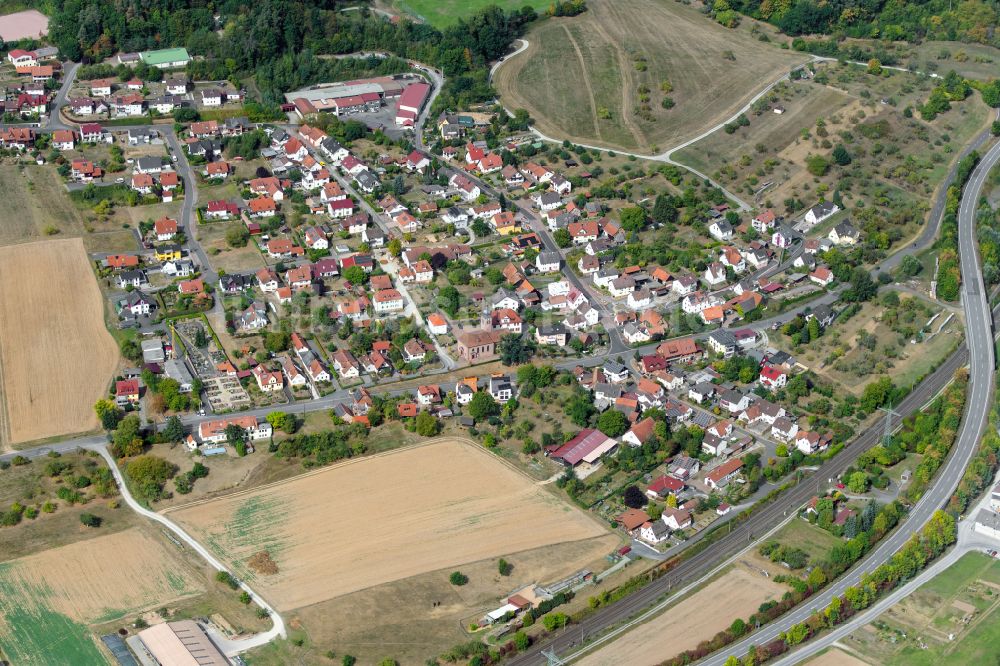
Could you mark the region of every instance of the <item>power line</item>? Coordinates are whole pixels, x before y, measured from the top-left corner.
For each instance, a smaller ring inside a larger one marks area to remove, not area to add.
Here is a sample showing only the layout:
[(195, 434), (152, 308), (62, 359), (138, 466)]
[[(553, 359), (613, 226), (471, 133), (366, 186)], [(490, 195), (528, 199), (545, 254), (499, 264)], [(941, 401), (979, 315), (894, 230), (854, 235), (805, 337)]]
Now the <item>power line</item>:
[(903, 416), (894, 410), (891, 404), (887, 407), (881, 407), (880, 410), (885, 412), (886, 414), (884, 425), (883, 441), (883, 445), (887, 446), (891, 443), (892, 433), (893, 432), (892, 417), (899, 417)]

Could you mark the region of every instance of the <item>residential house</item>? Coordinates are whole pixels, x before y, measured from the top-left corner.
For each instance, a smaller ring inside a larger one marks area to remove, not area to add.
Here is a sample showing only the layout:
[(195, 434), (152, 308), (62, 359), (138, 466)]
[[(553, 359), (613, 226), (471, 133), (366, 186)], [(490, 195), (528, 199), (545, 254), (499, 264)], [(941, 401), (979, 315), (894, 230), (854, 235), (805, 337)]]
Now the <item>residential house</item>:
[(284, 388), (284, 383), (281, 371), (270, 371), (264, 368), (263, 364), (259, 364), (253, 368), (252, 373), (257, 383), (259, 389), (263, 392), (267, 393), (280, 391)]
[(240, 416), (238, 417), (227, 417), (201, 422), (198, 428), (198, 439), (203, 443), (221, 444), (227, 442), (227, 429), (231, 424), (242, 428), (247, 438), (251, 441), (269, 439), (273, 433), (272, 426), (267, 421), (259, 422), (255, 416)]
[(798, 432), (798, 426), (787, 417), (779, 417), (773, 423), (771, 429), (771, 435), (780, 441), (785, 442), (789, 442), (793, 440)]
[(775, 390), (783, 388), (787, 383), (787, 373), (774, 365), (766, 364), (761, 368), (759, 381), (761, 386), (770, 390)]
[(397, 313), (403, 311), (405, 306), (403, 298), (399, 291), (392, 289), (383, 289), (378, 291), (373, 295), (372, 299), (374, 310), (376, 314), (382, 314)]
[(823, 202), (809, 209), (804, 217), (805, 222), (811, 226), (823, 221), (836, 213), (840, 210), (839, 206), (831, 202)]
[(721, 464), (706, 475), (705, 482), (709, 488), (714, 489), (725, 487), (727, 484), (738, 476), (743, 465), (743, 461), (738, 458), (733, 458)]
[(753, 228), (762, 236), (766, 237), (775, 226), (777, 218), (773, 210), (767, 209), (754, 217), (751, 223)]
[(715, 220), (709, 225), (708, 230), (710, 235), (720, 241), (728, 241), (733, 237), (734, 230), (731, 224), (724, 218), (720, 218)]
[(836, 225), (829, 233), (827, 238), (836, 245), (854, 246), (860, 239), (860, 232), (853, 225), (850, 221), (846, 220)]

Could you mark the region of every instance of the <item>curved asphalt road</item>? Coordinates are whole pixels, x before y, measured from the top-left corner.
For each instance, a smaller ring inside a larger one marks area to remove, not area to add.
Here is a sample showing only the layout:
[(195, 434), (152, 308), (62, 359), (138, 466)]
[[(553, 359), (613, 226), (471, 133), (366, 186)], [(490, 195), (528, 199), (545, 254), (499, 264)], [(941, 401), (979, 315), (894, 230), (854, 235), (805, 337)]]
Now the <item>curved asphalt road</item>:
[[(959, 242), (963, 285), (962, 298), (967, 320), (967, 338), (970, 348), (970, 390), (956, 444), (943, 472), (910, 514), (903, 528), (898, 530), (858, 569), (809, 601), (801, 610), (792, 612), (754, 636), (754, 641), (743, 641), (702, 663), (723, 665), (727, 654), (744, 655), (750, 643), (768, 642), (795, 622), (803, 621), (816, 607), (825, 606), (834, 595), (840, 596), (847, 586), (858, 581), (860, 570), (870, 571), (886, 560), (901, 546), (909, 536), (923, 525), (933, 512), (944, 505), (959, 482), (969, 461), (975, 452), (988, 422), (988, 406), (992, 402), (995, 365), (993, 335), (987, 295), (984, 288), (976, 238), (975, 213), (987, 175), (1000, 159), (1000, 142), (990, 148), (973, 172), (963, 194), (959, 214)], [(808, 644), (810, 653), (831, 643), (841, 634), (839, 630)], [(957, 548), (944, 559), (948, 564), (965, 549)], [(876, 609), (869, 609), (862, 617), (873, 618)], [(895, 593), (891, 598), (903, 598)]]
[[(851, 571), (821, 593), (760, 631), (701, 663), (722, 666), (729, 654), (745, 654), (749, 646), (772, 640), (791, 625), (801, 621), (859, 579), (862, 572), (870, 571), (886, 560), (948, 500), (976, 449), (986, 424), (986, 408), (992, 398), (994, 370), (992, 320), (981, 272), (975, 239), (974, 212), (987, 173), (1000, 158), (1000, 144), (996, 144), (985, 156), (967, 183), (959, 214), (963, 284), (962, 299), (966, 311), (968, 347), (963, 346), (896, 407), (901, 414), (910, 414), (928, 402), (946, 385), (955, 371), (969, 361), (971, 366), (970, 387), (961, 428), (949, 458), (933, 486), (915, 506), (902, 525)], [(881, 428), (871, 428), (819, 469), (811, 478), (786, 492), (713, 545), (710, 552), (682, 563), (665, 576), (619, 602), (598, 612), (544, 644), (540, 644), (510, 661), (517, 666), (533, 666), (545, 662), (540, 650), (553, 649), (565, 659), (579, 657), (582, 639), (600, 634), (643, 613), (668, 591), (698, 580), (713, 570), (719, 562), (740, 552), (751, 542), (759, 538), (807, 500), (825, 480), (835, 478), (863, 451), (880, 442)], [(933, 236), (928, 236), (919, 246), (929, 243)], [(943, 200), (946, 187), (938, 194)]]

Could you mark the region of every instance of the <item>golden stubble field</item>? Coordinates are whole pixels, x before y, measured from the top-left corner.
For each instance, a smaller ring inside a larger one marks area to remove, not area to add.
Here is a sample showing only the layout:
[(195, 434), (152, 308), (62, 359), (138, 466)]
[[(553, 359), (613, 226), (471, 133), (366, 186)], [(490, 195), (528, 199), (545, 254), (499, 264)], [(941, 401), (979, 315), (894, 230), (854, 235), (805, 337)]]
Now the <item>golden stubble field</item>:
[[(350, 461), (277, 484), (169, 511), (170, 516), (227, 563), (281, 610), (296, 609), (364, 589), (430, 572), (556, 544), (592, 540), (596, 558), (609, 551), (618, 541), (593, 517), (557, 498), (536, 483), (480, 447), (459, 439), (441, 439), (429, 444)], [(258, 575), (247, 567), (247, 559), (267, 549), (280, 570), (276, 575)]]
[(711, 638), (718, 632), (726, 628), (737, 618), (747, 619), (765, 601), (779, 598), (788, 588), (743, 567), (737, 567), (661, 614), (576, 663), (580, 666), (617, 666), (624, 663), (633, 666), (650, 666), (664, 661)]
[(104, 393), (119, 361), (118, 347), (104, 325), (102, 297), (80, 239), (64, 239), (0, 247), (0, 375), (3, 399), (0, 414), (0, 446), (91, 430), (99, 426), (92, 406)]

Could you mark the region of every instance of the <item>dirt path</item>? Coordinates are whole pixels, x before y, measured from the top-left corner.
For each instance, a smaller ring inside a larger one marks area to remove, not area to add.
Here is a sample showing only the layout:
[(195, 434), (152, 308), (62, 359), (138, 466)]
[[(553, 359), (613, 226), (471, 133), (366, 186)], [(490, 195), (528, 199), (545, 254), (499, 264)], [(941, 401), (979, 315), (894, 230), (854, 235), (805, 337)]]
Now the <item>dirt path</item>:
[(569, 41), (572, 45), (579, 61), (583, 75), (583, 79), (590, 101), (591, 108), (593, 112), (591, 115), (595, 132), (598, 138), (602, 138), (600, 123), (597, 117), (598, 108), (594, 91), (591, 83), (583, 53), (568, 27), (563, 24), (563, 28)]

